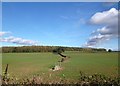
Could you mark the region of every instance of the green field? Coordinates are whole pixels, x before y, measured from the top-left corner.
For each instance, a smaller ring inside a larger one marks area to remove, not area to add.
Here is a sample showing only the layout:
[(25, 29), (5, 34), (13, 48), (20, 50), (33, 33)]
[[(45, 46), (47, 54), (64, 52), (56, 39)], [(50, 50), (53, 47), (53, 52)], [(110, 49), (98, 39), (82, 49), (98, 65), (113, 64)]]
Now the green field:
[(64, 69), (57, 71), (51, 71), (50, 68), (55, 65), (58, 64), (58, 60), (60, 59), (60, 56), (56, 54), (50, 53), (3, 53), (2, 56), (2, 69), (4, 72), (6, 64), (9, 64), (9, 67), (8, 72), (10, 76), (15, 76), (19, 78), (30, 77), (34, 75), (40, 75), (41, 77), (48, 78), (48, 76), (53, 77), (50, 79), (55, 79), (55, 77), (58, 78), (62, 78), (64, 74), (67, 79), (71, 79), (75, 80), (79, 78), (79, 72), (81, 71), (89, 75), (89, 74), (93, 74), (97, 73), (104, 74), (110, 76), (117, 76), (118, 74), (118, 54), (116, 53), (90, 53), (72, 52), (65, 52), (64, 54), (71, 57), (71, 58), (62, 63), (62, 68)]

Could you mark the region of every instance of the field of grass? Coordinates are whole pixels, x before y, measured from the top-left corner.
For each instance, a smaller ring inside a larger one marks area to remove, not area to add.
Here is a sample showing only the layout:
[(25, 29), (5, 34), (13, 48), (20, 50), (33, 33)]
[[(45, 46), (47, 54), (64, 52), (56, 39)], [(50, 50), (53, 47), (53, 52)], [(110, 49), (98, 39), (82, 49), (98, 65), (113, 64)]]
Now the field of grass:
[(79, 75), (80, 71), (81, 71), (89, 75), (92, 74), (98, 73), (107, 75), (108, 76), (117, 76), (118, 74), (118, 54), (116, 53), (90, 53), (72, 52), (65, 52), (64, 54), (71, 57), (71, 58), (67, 60), (61, 64), (62, 68), (62, 70), (56, 71), (52, 71), (49, 69), (53, 67), (51, 66), (57, 65), (60, 58), (60, 56), (56, 54), (50, 53), (3, 53), (2, 56), (2, 70), (4, 71), (7, 63), (8, 64), (9, 64), (8, 72), (10, 76), (14, 76), (19, 78), (30, 77), (34, 75), (38, 75), (45, 78), (46, 79), (48, 79), (48, 76), (50, 76), (49, 79), (63, 78), (63, 74), (65, 78), (73, 80), (77, 80), (79, 77)]

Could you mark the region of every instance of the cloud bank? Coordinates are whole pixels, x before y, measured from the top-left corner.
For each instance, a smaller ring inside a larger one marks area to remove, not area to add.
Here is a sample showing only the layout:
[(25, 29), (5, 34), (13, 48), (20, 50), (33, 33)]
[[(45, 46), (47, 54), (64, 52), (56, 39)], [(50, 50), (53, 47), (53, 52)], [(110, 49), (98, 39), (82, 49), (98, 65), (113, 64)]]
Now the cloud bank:
[(91, 17), (90, 22), (91, 24), (96, 25), (103, 25), (104, 27), (98, 29), (92, 33), (91, 33), (93, 36), (89, 38), (85, 45), (85, 46), (90, 47), (92, 47), (102, 43), (106, 41), (111, 39), (119, 37), (118, 36), (118, 15), (119, 13), (117, 9), (113, 8), (109, 9), (111, 10), (100, 12), (98, 12)]
[(12, 36), (4, 37), (3, 38), (4, 35), (10, 33), (8, 32), (0, 32), (0, 42), (4, 42), (17, 44), (24, 45), (37, 45), (37, 42), (32, 40), (25, 39), (17, 37)]
[(0, 37), (1, 37), (6, 34), (9, 34), (11, 32), (0, 32)]

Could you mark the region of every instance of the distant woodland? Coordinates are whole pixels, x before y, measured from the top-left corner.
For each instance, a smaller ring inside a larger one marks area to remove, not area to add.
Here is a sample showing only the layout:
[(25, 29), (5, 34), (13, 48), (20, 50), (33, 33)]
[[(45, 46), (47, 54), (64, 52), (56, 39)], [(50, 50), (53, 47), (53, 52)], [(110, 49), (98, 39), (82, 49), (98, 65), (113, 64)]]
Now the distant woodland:
[(69, 47), (55, 46), (23, 46), (19, 47), (1, 47), (0, 51), (1, 49), (1, 52), (6, 53), (25, 53), (38, 52), (53, 52), (53, 50), (60, 47), (64, 49), (64, 51), (74, 51), (87, 52), (107, 52), (107, 50), (103, 48), (98, 48), (100, 49), (96, 48), (88, 48), (74, 47)]

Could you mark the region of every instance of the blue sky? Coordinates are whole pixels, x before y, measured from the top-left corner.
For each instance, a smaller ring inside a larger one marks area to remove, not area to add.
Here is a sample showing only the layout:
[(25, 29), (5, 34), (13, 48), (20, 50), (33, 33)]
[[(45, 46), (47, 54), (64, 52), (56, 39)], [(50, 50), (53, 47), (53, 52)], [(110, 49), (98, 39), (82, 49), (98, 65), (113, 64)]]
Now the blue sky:
[[(32, 42), (27, 45), (29, 45), (35, 45), (33, 44), (41, 45), (60, 46), (68, 46), (81, 47), (85, 46), (86, 47), (85, 43), (89, 42), (89, 38), (93, 36), (90, 34), (94, 31), (98, 31), (96, 30), (105, 26), (102, 24), (91, 24), (90, 20), (92, 16), (98, 12), (108, 11), (112, 8), (115, 8), (117, 11), (117, 3), (112, 3), (88, 2), (82, 3), (84, 2), (75, 3), (71, 2), (73, 3), (63, 2), (65, 3), (51, 2), (46, 3), (41, 2), (37, 3), (29, 2), (21, 2), (15, 3), (6, 2), (2, 3), (2, 32), (6, 33), (3, 36), (4, 40), (1, 42), (3, 42), (3, 46), (13, 46), (26, 45), (26, 41), (28, 42)], [(93, 45), (91, 46), (93, 47), (97, 47), (108, 48), (117, 49), (117, 40), (116, 38), (112, 38), (108, 41), (107, 41)], [(20, 43), (21, 40), (25, 40), (21, 42)], [(9, 41), (5, 41), (9, 39)], [(18, 39), (17, 40), (17, 41), (14, 40)], [(19, 44), (18, 42), (19, 40)]]

